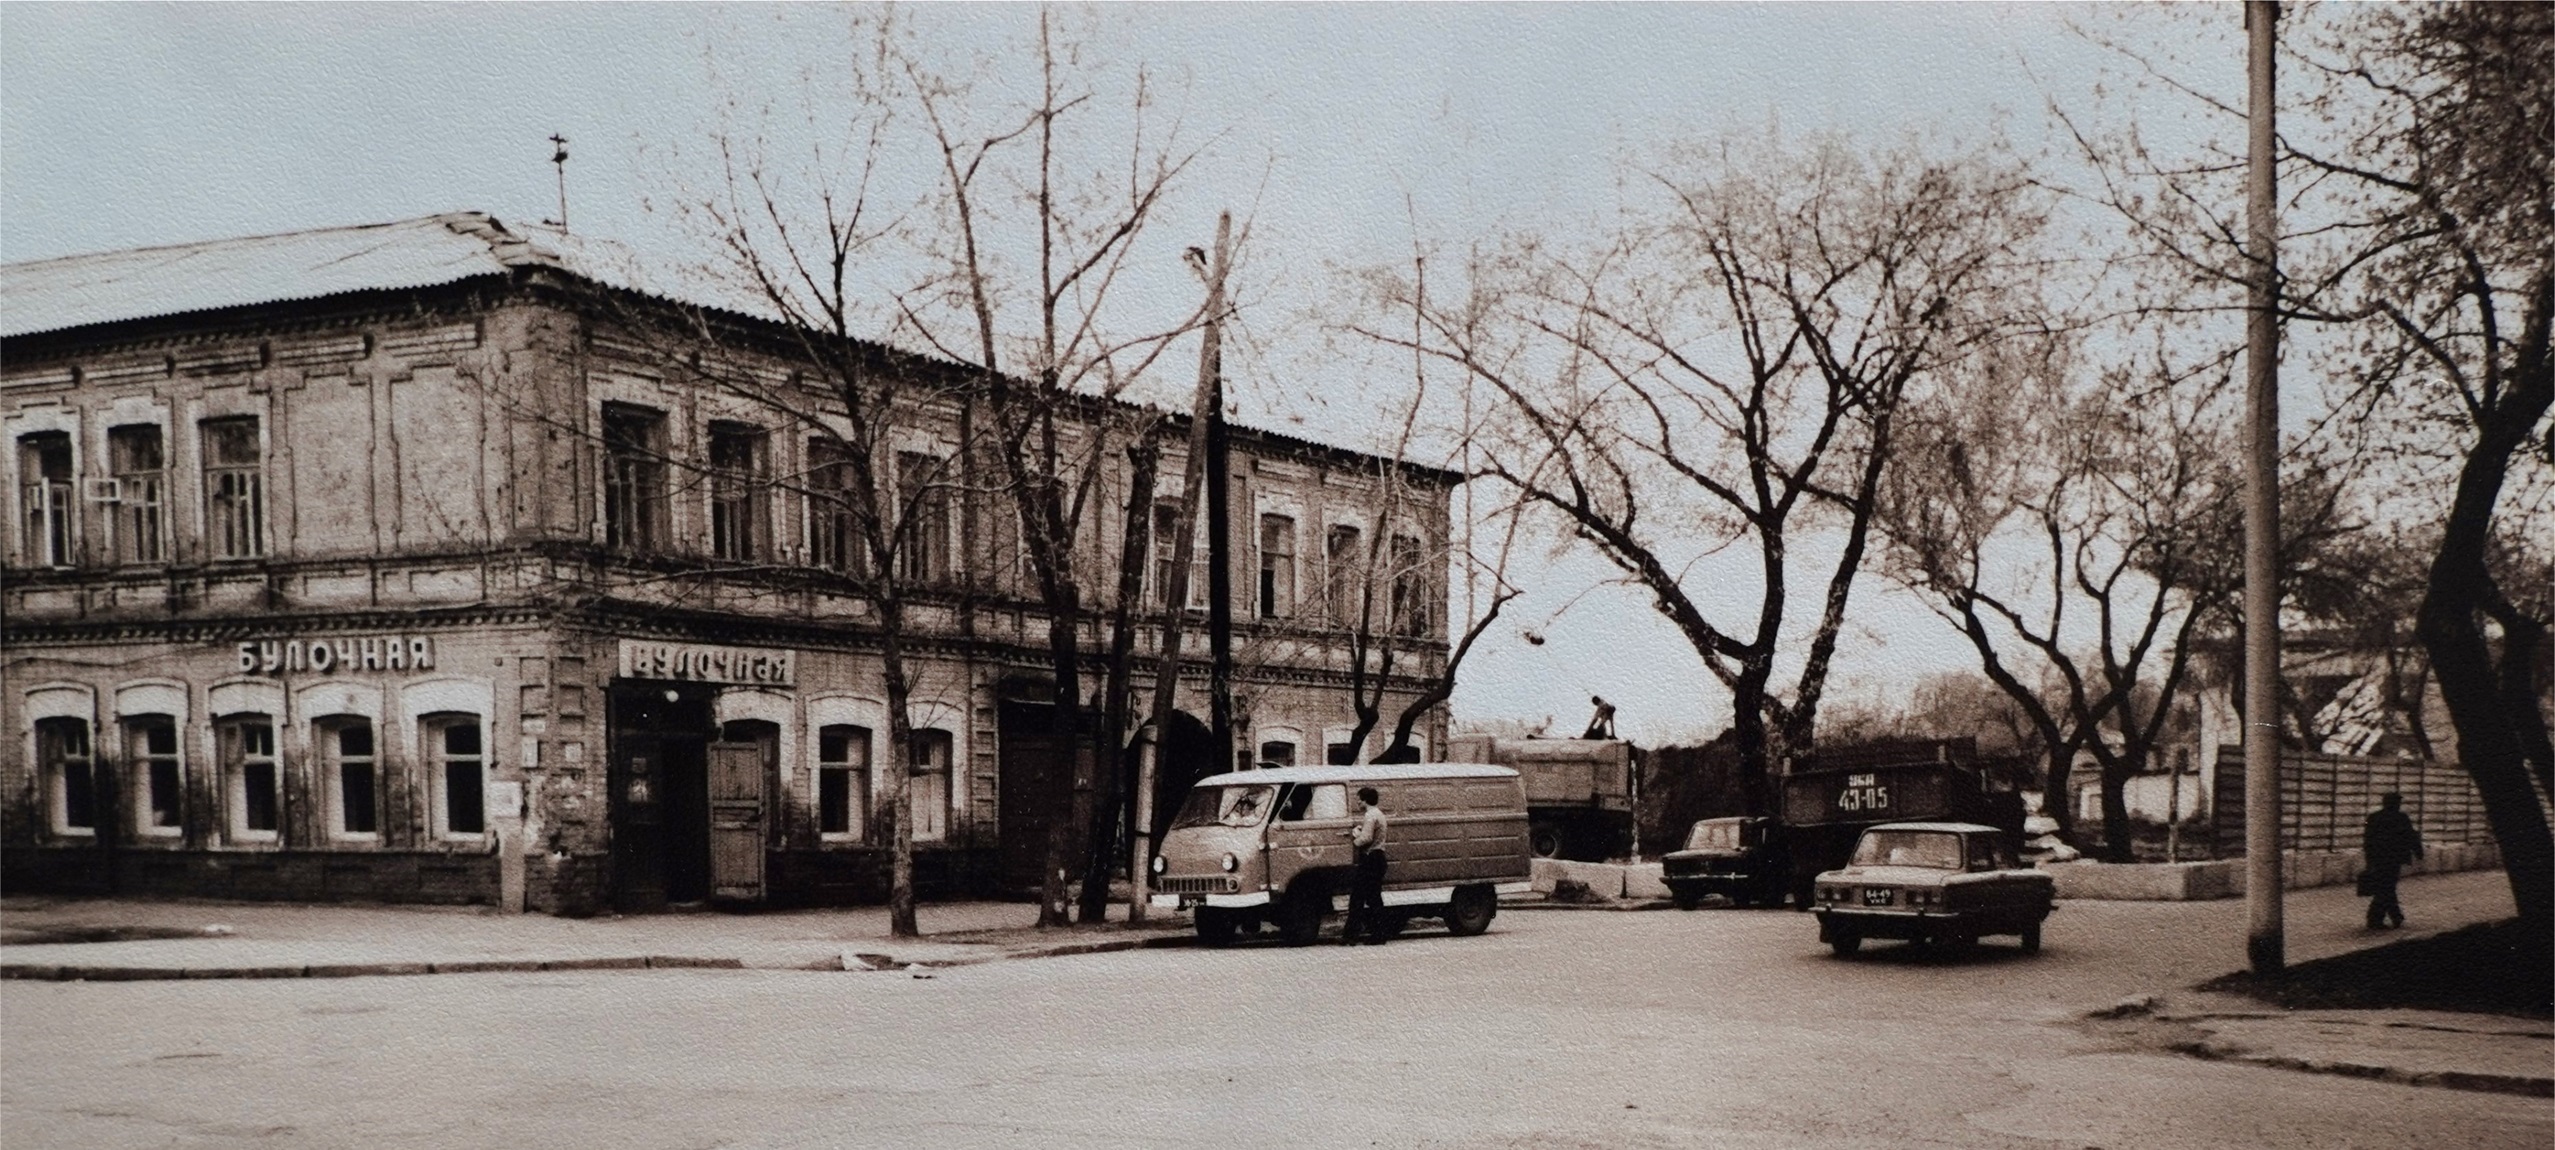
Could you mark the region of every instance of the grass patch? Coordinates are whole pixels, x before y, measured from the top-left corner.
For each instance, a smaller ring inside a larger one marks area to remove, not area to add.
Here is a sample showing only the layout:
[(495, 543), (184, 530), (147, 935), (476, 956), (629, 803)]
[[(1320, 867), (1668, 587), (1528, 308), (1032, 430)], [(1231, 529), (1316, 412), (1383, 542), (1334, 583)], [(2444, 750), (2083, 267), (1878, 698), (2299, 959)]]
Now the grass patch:
[(2403, 941), (2289, 967), (2278, 975), (2258, 976), (2249, 971), (2233, 973), (2200, 985), (2203, 990), (2237, 993), (2289, 1009), (2410, 1008), (2547, 1018), (2555, 1015), (2555, 972), (2546, 935), (2529, 933), (2516, 918)]

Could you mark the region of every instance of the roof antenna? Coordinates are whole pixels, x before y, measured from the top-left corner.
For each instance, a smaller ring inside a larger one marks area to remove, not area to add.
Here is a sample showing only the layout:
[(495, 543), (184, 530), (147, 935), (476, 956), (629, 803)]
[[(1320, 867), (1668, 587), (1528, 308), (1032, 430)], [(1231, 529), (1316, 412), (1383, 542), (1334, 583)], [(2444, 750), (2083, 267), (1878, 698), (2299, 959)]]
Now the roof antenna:
[(564, 167), (568, 157), (567, 145), (568, 141), (564, 136), (555, 133), (548, 138), (554, 145), (554, 155), (552, 161), (556, 167), (559, 205), (559, 216), (554, 220), (543, 221), (555, 225), (564, 233), (568, 230), (564, 175)]

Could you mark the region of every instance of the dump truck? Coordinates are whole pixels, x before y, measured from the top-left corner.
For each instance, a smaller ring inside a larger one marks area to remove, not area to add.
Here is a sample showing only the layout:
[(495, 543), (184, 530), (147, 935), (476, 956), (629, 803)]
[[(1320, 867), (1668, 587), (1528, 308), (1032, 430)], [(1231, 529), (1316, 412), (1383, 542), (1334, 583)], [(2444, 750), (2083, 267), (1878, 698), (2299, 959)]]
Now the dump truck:
[(2020, 845), (2025, 814), (2022, 796), (1978, 765), (1973, 738), (1886, 742), (1824, 751), (1798, 764), (1781, 781), (1779, 829), (1791, 861), (1789, 884), (1796, 909), (1810, 908), (1816, 875), (1847, 866), (1864, 831), (1880, 824), (1923, 821), (1982, 824), (2006, 835), (2008, 851)]
[(1488, 736), (1454, 736), (1447, 743), (1448, 760), (1487, 763), (1515, 769), (1523, 783), (1529, 812), (1529, 849), (1537, 857), (1600, 861), (1628, 853), (1631, 844), (1638, 752), (1630, 743), (1619, 739), (1507, 738)]

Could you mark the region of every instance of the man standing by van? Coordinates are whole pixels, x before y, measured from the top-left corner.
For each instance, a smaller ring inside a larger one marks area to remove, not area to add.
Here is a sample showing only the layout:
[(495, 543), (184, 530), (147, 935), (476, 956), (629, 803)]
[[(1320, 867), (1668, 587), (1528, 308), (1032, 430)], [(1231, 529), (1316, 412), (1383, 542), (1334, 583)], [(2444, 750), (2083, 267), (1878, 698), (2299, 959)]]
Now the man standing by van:
[(1380, 794), (1372, 786), (1359, 788), (1358, 796), (1365, 809), (1361, 822), (1349, 832), (1354, 850), (1354, 874), (1349, 912), (1343, 931), (1343, 945), (1353, 945), (1362, 941), (1381, 946), (1386, 940), (1381, 893), (1387, 865), (1387, 820), (1380, 808)]

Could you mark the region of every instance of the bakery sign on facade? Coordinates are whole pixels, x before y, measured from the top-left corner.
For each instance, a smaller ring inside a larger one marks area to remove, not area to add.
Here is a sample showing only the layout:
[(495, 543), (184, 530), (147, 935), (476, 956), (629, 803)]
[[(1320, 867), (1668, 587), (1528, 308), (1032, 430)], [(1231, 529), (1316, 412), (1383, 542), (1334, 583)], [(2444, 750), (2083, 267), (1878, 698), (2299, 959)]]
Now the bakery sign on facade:
[(435, 665), (434, 640), (429, 636), (379, 635), (336, 638), (325, 637), (260, 639), (236, 643), (235, 652), (239, 671), (249, 674), (278, 674), (287, 672), (346, 673), (373, 671), (431, 671)]
[(755, 686), (793, 686), (795, 681), (795, 650), (622, 639), (619, 643), (618, 672), (622, 678), (668, 680)]

